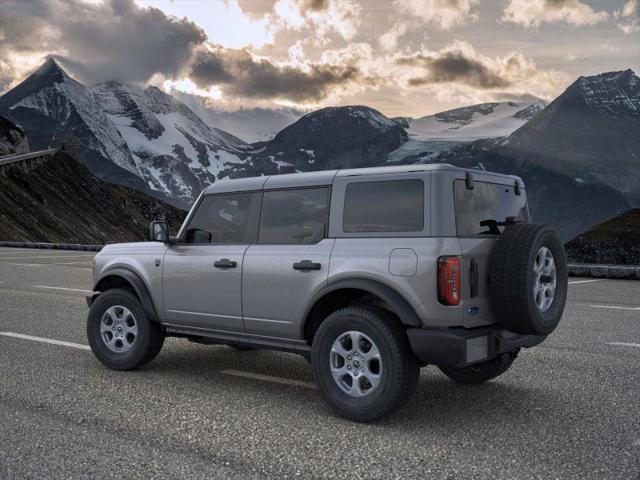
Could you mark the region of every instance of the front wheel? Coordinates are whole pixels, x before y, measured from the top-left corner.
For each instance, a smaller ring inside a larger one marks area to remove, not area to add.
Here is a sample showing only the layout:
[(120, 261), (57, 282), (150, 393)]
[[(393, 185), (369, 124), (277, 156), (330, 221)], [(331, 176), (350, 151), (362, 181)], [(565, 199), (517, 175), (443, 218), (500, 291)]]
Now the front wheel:
[(164, 340), (164, 334), (160, 326), (148, 319), (138, 299), (129, 291), (122, 289), (113, 289), (100, 294), (91, 307), (87, 321), (87, 336), (90, 347), (97, 359), (110, 369), (119, 370), (131, 370), (144, 365), (154, 359), (161, 350)]
[(481, 363), (461, 368), (452, 368), (440, 366), (439, 369), (448, 377), (458, 383), (470, 385), (482, 383), (493, 379), (505, 373), (511, 366), (518, 352), (513, 352), (500, 355), (494, 359)]
[(316, 383), (323, 398), (336, 413), (353, 421), (368, 422), (377, 420), (395, 411), (408, 400), (416, 387), (419, 371), (406, 334), (396, 317), (386, 310), (377, 307), (360, 306), (344, 308), (336, 311), (323, 321), (315, 335), (312, 347), (312, 367)]

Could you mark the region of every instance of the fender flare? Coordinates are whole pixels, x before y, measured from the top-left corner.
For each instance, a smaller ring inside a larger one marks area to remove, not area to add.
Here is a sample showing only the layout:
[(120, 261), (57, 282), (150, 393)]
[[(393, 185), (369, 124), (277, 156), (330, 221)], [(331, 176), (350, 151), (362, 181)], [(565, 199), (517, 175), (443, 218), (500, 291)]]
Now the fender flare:
[(312, 299), (309, 306), (306, 310), (304, 315), (303, 330), (305, 328), (311, 312), (321, 298), (330, 293), (342, 289), (356, 289), (365, 291), (375, 295), (383, 300), (399, 318), (404, 325), (416, 327), (421, 327), (422, 323), (413, 308), (405, 298), (394, 289), (378, 281), (369, 279), (354, 278), (341, 280), (329, 284), (319, 291)]
[(100, 284), (106, 279), (110, 277), (119, 277), (126, 281), (134, 290), (141, 303), (146, 315), (153, 321), (158, 321), (158, 316), (150, 294), (146, 285), (139, 275), (133, 271), (126, 268), (118, 267), (104, 271), (94, 288), (97, 293), (92, 299), (93, 302), (104, 290), (100, 290)]

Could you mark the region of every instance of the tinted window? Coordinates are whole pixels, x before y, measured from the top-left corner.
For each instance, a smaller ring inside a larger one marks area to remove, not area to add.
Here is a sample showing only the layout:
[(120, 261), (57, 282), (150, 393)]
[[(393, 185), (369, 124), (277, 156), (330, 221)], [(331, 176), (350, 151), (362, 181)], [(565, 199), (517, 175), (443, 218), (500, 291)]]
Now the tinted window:
[(411, 232), (422, 231), (424, 227), (424, 185), (423, 180), (414, 179), (410, 180), (402, 180), (352, 183), (347, 186), (345, 198), (343, 225), (343, 231), (348, 233), (371, 232)]
[(324, 238), (328, 216), (329, 189), (325, 188), (314, 188), (312, 189), (298, 189), (264, 192), (259, 234), (259, 243), (290, 244), (308, 244), (315, 243)]
[(489, 225), (481, 226), (480, 222), (493, 220), (499, 222), (504, 222), (507, 217), (522, 216), (525, 220), (529, 220), (525, 194), (515, 196), (514, 187), (504, 185), (480, 182), (475, 181), (473, 190), (466, 189), (465, 180), (455, 180), (454, 185), (457, 236), (472, 236), (480, 234), (492, 234)]
[(199, 244), (207, 243), (222, 244), (254, 242), (256, 229), (259, 194), (250, 193), (230, 194), (205, 196), (197, 208), (187, 228), (185, 242)]

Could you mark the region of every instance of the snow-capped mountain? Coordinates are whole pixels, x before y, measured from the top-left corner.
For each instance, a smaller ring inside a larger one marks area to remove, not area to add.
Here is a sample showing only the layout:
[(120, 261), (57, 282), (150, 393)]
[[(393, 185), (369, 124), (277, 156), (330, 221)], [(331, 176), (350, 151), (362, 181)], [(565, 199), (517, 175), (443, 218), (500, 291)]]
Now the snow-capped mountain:
[(229, 174), (234, 177), (260, 174), (270, 174), (343, 168), (354, 168), (385, 164), (389, 153), (408, 140), (406, 131), (397, 123), (376, 110), (365, 106), (326, 107), (305, 115), (297, 121), (277, 134), (275, 138), (268, 142), (254, 144), (244, 164), (238, 164), (230, 166)]
[(245, 142), (226, 132), (210, 127), (182, 103), (154, 87), (141, 88), (112, 82), (87, 87), (72, 79), (53, 59), (49, 59), (43, 66), (15, 88), (0, 98), (0, 111), (21, 126), (31, 140), (32, 148), (43, 148), (62, 144), (68, 135), (76, 137), (82, 145), (81, 159), (98, 177), (154, 194), (182, 206), (188, 206), (202, 189), (216, 180), (228, 163), (241, 162), (242, 152), (249, 147)]
[(519, 175), (525, 180), (530, 205), (535, 221), (550, 223), (558, 228), (566, 240), (640, 203), (640, 79), (630, 70), (579, 78), (541, 112), (505, 139), (481, 140), (429, 158), (427, 162), (444, 162), (466, 167), (477, 168)]
[(451, 110), (415, 119), (408, 118), (409, 129), (407, 129), (410, 139), (416, 140), (468, 142), (481, 139), (501, 137), (509, 135), (526, 123), (546, 107), (546, 103), (542, 100), (532, 103), (507, 102), (491, 103), (485, 103)]

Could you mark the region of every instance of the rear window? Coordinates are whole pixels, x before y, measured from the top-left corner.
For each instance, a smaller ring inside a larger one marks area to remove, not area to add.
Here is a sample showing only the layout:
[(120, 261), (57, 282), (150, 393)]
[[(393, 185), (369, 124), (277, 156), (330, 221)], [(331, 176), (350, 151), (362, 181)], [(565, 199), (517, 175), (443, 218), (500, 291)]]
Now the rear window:
[(424, 230), (424, 184), (422, 180), (416, 179), (400, 180), (350, 183), (347, 187), (345, 197), (343, 223), (343, 232), (348, 233), (379, 232), (418, 232)]
[[(481, 222), (488, 221), (504, 222), (509, 217), (522, 216), (526, 222), (530, 220), (525, 195), (516, 195), (512, 186), (481, 182), (476, 181), (473, 190), (467, 190), (465, 180), (454, 180), (454, 187), (457, 236), (463, 237), (494, 233), (488, 225), (481, 225)], [(502, 225), (498, 229), (503, 230)]]
[(259, 231), (259, 242), (267, 244), (315, 244), (324, 238), (328, 219), (329, 188), (322, 188), (296, 189), (276, 191), (268, 191), (264, 193)]

